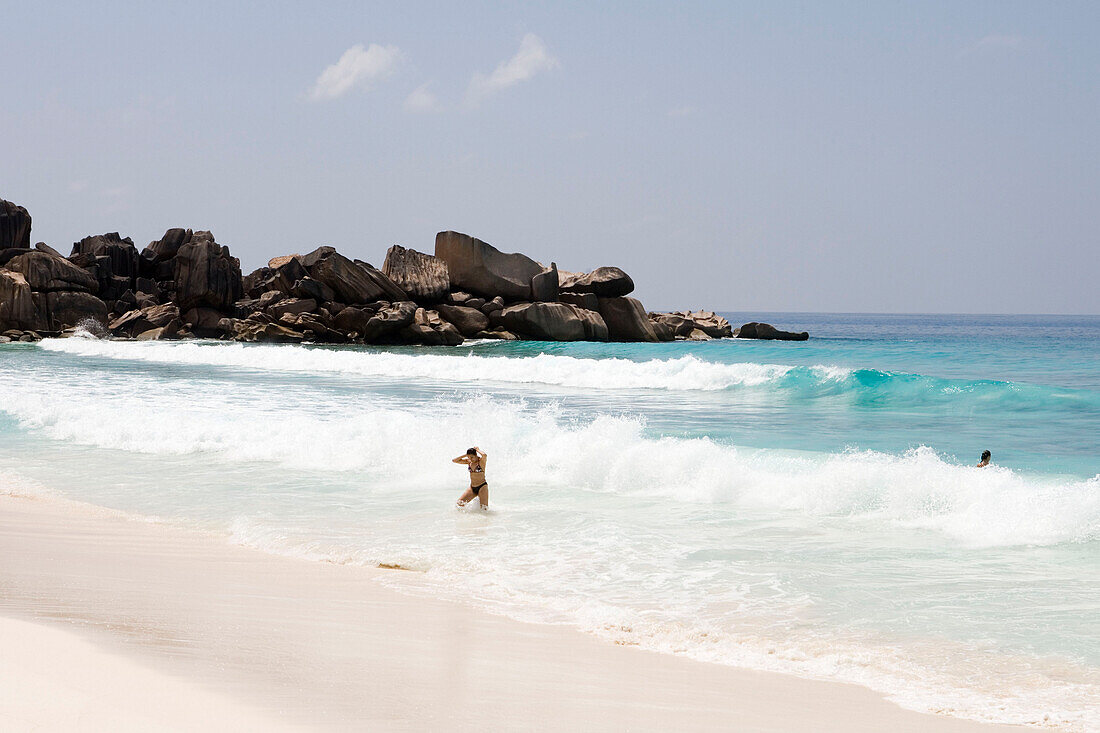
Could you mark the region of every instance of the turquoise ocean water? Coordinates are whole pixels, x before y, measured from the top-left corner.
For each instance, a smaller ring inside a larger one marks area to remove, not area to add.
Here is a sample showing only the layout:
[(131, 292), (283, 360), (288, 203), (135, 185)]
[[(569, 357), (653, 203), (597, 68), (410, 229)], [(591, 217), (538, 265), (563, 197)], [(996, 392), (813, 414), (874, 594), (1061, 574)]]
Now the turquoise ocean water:
[[(45, 492), (212, 531), (267, 551), (354, 563), (398, 563), (424, 572), (394, 573), (384, 581), (408, 591), (453, 598), (521, 619), (571, 625), (615, 641), (721, 663), (862, 683), (911, 708), (991, 720), (1096, 730), (1100, 707), (1100, 317), (730, 314), (730, 321), (763, 320), (812, 333), (806, 343), (723, 341), (661, 344), (474, 343), (453, 349), (267, 346), (206, 342), (123, 343), (80, 338), (0, 346), (0, 491)], [(467, 474), (449, 460), (475, 443), (487, 452), (492, 512), (453, 509)], [(973, 469), (983, 448), (993, 451), (993, 468)]]

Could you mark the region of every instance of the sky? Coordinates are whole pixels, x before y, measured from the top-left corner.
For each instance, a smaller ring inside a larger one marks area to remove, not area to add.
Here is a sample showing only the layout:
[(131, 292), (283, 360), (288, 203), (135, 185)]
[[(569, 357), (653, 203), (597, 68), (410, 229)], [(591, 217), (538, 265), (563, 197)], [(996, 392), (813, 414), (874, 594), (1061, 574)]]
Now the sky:
[(436, 231), (454, 229), (569, 271), (615, 264), (630, 273), (647, 308), (831, 312), (1100, 313), (1100, 2), (759, 2), (453, 3), (0, 2), (4, 39), (0, 46), (0, 197), (27, 207), (33, 218), (32, 238), (66, 252), (82, 236), (117, 231), (142, 247), (171, 227), (209, 229), (251, 271), (272, 257), (327, 245), (380, 266), (392, 243), (431, 253)]

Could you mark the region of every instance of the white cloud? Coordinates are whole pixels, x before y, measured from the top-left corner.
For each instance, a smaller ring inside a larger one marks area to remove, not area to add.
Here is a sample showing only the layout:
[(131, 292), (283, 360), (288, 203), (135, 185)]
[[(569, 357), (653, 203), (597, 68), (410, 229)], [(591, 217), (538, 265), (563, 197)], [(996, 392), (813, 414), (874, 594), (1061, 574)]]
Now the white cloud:
[(382, 79), (390, 75), (401, 58), (401, 51), (395, 46), (380, 46), (372, 43), (365, 49), (361, 43), (346, 50), (336, 63), (327, 67), (318, 77), (310, 93), (312, 100), (323, 100), (334, 99), (357, 87), (369, 88), (372, 82)]
[(434, 112), (440, 109), (438, 101), (435, 95), (429, 89), (432, 83), (428, 82), (416, 88), (409, 94), (404, 103), (404, 110), (411, 112)]
[(473, 104), (490, 95), (530, 79), (540, 72), (557, 68), (560, 64), (549, 52), (541, 39), (533, 33), (527, 33), (521, 41), (519, 49), (513, 57), (500, 63), (494, 71), (488, 76), (478, 73), (471, 79), (467, 93), (467, 103)]

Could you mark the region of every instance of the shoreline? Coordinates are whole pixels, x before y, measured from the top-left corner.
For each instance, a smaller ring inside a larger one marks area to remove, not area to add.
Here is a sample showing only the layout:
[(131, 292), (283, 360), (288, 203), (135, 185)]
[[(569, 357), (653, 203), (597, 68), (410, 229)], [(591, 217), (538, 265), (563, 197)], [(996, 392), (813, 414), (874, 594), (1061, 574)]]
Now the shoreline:
[[(3, 660), (5, 675), (23, 680), (20, 700), (50, 700), (50, 710), (70, 710), (81, 700), (79, 688), (65, 681), (92, 670), (115, 694), (81, 708), (85, 720), (129, 721), (136, 727), (155, 706), (123, 680), (141, 679), (188, 710), (217, 712), (213, 729), (271, 723), (325, 730), (364, 726), (381, 730), (438, 728), (643, 729), (835, 730), (964, 731), (1023, 730), (906, 710), (865, 687), (724, 666), (610, 643), (574, 629), (516, 621), (445, 600), (405, 595), (377, 581), (389, 570), (303, 560), (265, 553), (191, 530), (145, 522), (118, 512), (64, 499), (0, 494), (0, 634), (49, 642), (19, 645)], [(48, 730), (69, 727), (26, 702), (21, 714)], [(165, 711), (164, 721), (181, 730), (211, 727)], [(20, 675), (33, 668), (59, 670), (59, 674)], [(0, 711), (13, 703), (0, 697)]]

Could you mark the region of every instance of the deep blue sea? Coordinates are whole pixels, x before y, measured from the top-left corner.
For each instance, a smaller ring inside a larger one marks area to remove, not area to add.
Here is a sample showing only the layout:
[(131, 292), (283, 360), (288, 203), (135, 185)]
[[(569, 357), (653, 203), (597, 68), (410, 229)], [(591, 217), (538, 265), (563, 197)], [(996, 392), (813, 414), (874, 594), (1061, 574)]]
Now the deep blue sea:
[[(909, 707), (980, 719), (1095, 730), (1100, 711), (1100, 317), (726, 313), (734, 326), (751, 319), (812, 333), (809, 342), (712, 341), (659, 344), (567, 344), (483, 341), (449, 349), (248, 345), (218, 342), (115, 342), (84, 338), (0, 345), (0, 491), (44, 492), (206, 530), (273, 552), (360, 564), (397, 563), (422, 572), (390, 574), (384, 581), (404, 590), (453, 598), (524, 620), (568, 624), (614, 641), (705, 660), (864, 684)], [(472, 444), (487, 451), (491, 512), (453, 508), (468, 476), (450, 461)], [(993, 452), (992, 467), (974, 468), (983, 449)]]

